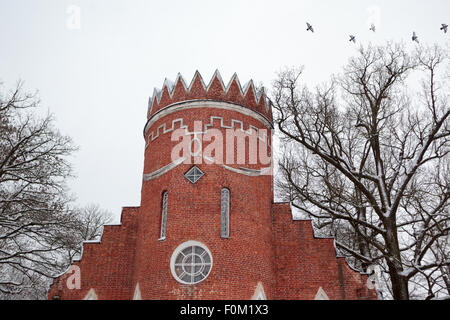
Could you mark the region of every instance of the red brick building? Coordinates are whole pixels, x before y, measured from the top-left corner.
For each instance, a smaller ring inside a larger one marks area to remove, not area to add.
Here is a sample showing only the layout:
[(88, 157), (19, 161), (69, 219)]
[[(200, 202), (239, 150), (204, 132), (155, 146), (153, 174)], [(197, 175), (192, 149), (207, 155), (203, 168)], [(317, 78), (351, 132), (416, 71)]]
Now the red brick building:
[(217, 71), (208, 85), (197, 72), (189, 86), (180, 75), (174, 83), (166, 80), (161, 91), (156, 90), (149, 103), (148, 120), (143, 131), (146, 141), (141, 203), (140, 207), (123, 208), (120, 225), (105, 226), (101, 241), (84, 243), (82, 258), (74, 263), (70, 270), (55, 280), (49, 291), (49, 299), (321, 299), (374, 299), (377, 295), (366, 287), (367, 277), (351, 269), (342, 258), (336, 257), (333, 239), (315, 238), (311, 222), (293, 220), (289, 203), (274, 203), (271, 168), (272, 110), (263, 90), (258, 90), (251, 81), (242, 87), (235, 74), (226, 87)]

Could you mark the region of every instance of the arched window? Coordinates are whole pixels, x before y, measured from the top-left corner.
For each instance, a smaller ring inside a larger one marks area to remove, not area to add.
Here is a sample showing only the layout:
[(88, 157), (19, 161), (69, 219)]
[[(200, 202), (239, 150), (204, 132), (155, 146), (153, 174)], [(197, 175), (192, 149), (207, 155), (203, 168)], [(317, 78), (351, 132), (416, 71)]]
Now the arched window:
[(168, 205), (168, 192), (166, 191), (164, 191), (162, 195), (161, 215), (161, 225), (160, 236), (159, 240), (165, 240), (166, 236), (167, 215)]
[(229, 238), (229, 221), (230, 201), (230, 193), (229, 189), (225, 188), (223, 188), (221, 192), (221, 237), (224, 238)]

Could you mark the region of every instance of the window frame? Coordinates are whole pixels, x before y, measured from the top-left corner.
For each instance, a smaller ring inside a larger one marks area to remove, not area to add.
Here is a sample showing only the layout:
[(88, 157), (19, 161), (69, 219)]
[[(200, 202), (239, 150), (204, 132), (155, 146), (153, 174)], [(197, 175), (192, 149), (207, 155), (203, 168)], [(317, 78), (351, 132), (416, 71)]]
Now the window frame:
[(221, 199), (220, 206), (221, 210), (220, 215), (220, 230), (221, 238), (226, 238), (224, 239), (230, 238), (230, 203), (231, 193), (229, 188), (225, 187), (221, 189)]
[[(196, 184), (205, 174), (199, 167), (194, 165), (186, 172), (185, 172), (183, 176), (192, 184)], [(191, 174), (193, 174), (194, 179), (191, 180)], [(192, 173), (192, 171), (197, 171), (196, 173)], [(194, 181), (195, 177), (197, 179)]]
[[(210, 251), (206, 245), (198, 241), (193, 240), (189, 240), (181, 244), (176, 248), (172, 254), (170, 262), (170, 268), (172, 275), (177, 282), (188, 285), (195, 285), (206, 280), (211, 273), (213, 266), (213, 257)], [(178, 257), (185, 249), (191, 247), (199, 247), (203, 249), (209, 256), (210, 263), (208, 263), (209, 269), (206, 275), (202, 279), (198, 281), (188, 282), (181, 279), (177, 273), (175, 269), (175, 263)]]
[(166, 190), (162, 192), (161, 207), (161, 215), (160, 232), (160, 236), (158, 240), (158, 241), (162, 241), (166, 239), (167, 223), (168, 202), (168, 191)]

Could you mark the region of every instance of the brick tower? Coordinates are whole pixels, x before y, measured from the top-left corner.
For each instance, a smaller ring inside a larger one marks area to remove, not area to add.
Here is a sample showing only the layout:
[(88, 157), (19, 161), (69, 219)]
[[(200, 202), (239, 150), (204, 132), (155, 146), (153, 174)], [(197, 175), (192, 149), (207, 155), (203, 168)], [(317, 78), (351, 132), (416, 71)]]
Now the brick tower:
[(243, 87), (235, 74), (226, 86), (217, 70), (207, 85), (197, 71), (189, 85), (179, 74), (175, 82), (165, 81), (161, 91), (156, 90), (150, 100), (147, 121), (144, 129), (145, 145), (144, 169), (140, 207), (123, 209), (121, 225), (105, 227), (101, 241), (84, 243), (82, 260), (75, 262), (69, 271), (54, 281), (49, 293), (49, 298), (74, 299), (326, 299), (342, 299), (375, 298), (374, 292), (365, 287), (367, 277), (350, 269), (343, 258), (336, 258), (333, 239), (315, 239), (310, 221), (293, 221), (289, 205), (273, 203), (273, 183), (271, 167), (272, 111), (263, 89), (257, 89), (251, 80)]

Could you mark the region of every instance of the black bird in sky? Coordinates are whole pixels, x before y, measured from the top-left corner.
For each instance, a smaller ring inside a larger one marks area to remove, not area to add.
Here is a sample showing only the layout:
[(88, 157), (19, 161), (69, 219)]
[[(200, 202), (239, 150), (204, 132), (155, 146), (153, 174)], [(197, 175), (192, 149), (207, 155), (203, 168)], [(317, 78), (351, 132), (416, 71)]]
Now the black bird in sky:
[(354, 35), (350, 35), (350, 37), (349, 41), (351, 41), (355, 43), (355, 36)]
[(442, 30), (445, 32), (443, 33), (447, 33), (448, 25), (446, 24), (442, 24), (441, 28), (439, 29)]
[(307, 22), (306, 25), (307, 23), (307, 27), (306, 31), (309, 31), (314, 32), (314, 30), (312, 26)]
[(418, 38), (418, 37), (415, 32), (413, 32), (412, 41), (414, 41), (418, 43), (419, 43)]
[(376, 30), (376, 28), (374, 24), (371, 24), (371, 26), (369, 30), (373, 31), (374, 33)]

